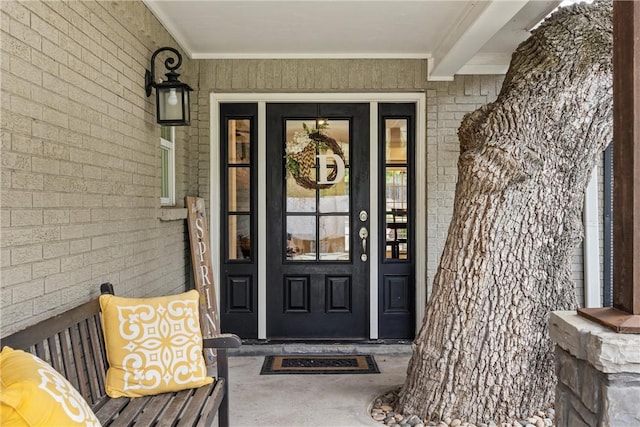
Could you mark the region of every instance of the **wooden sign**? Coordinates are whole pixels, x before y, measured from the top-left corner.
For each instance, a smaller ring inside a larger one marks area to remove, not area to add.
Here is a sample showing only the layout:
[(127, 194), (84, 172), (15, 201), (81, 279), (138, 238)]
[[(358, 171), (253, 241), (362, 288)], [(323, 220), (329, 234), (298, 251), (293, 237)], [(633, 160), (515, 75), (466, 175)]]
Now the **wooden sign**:
[[(193, 274), (195, 283), (195, 288), (200, 294), (200, 321), (203, 338), (211, 338), (220, 334), (220, 324), (212, 271), (210, 246), (210, 237), (206, 219), (205, 202), (202, 198), (187, 196), (184, 201), (188, 211), (187, 217), (190, 241)], [(205, 356), (208, 367), (214, 365), (216, 360), (215, 350), (205, 348)]]

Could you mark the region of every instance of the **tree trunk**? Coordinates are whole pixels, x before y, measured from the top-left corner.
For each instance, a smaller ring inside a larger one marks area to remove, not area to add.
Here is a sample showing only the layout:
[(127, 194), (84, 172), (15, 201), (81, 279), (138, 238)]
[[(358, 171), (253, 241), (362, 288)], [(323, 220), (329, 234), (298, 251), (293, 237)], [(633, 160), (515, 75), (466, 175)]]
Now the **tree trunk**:
[(599, 155), (612, 139), (612, 2), (576, 5), (559, 10), (535, 31), (515, 52), (501, 91), (496, 101), (467, 115), (459, 128), (460, 152), (453, 216), (421, 330), (415, 341), (406, 381), (400, 393), (397, 411), (437, 420), (449, 417), (459, 417), (476, 423), (526, 417), (553, 404), (555, 383), (553, 347), (548, 336), (547, 322), (551, 311), (577, 308), (574, 284), (570, 278), (570, 258), (582, 236), (581, 215), (585, 189)]

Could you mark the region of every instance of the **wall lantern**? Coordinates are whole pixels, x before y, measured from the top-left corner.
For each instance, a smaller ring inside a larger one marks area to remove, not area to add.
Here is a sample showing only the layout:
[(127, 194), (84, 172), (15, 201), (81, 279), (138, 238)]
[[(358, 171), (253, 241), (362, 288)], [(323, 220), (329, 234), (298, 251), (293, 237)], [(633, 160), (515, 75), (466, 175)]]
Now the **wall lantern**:
[[(157, 123), (162, 125), (173, 126), (186, 126), (190, 124), (190, 97), (189, 93), (193, 90), (189, 85), (178, 80), (179, 74), (174, 71), (181, 66), (182, 61), (182, 57), (176, 49), (169, 47), (162, 47), (155, 51), (151, 58), (151, 70), (146, 70), (145, 77), (145, 88), (147, 97), (151, 95), (153, 86), (156, 90)], [(177, 58), (176, 66), (172, 65), (176, 62), (173, 57), (168, 57), (164, 63), (166, 68), (169, 72), (165, 74), (168, 80), (157, 83), (155, 81), (155, 66), (154, 64), (156, 56), (163, 51), (171, 51)]]

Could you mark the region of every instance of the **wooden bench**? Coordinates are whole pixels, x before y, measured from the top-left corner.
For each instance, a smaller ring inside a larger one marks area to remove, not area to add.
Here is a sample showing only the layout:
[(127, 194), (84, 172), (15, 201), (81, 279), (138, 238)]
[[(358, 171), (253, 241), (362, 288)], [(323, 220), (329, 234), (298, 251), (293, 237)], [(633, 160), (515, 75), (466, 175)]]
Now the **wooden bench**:
[[(98, 298), (1, 339), (1, 345), (24, 350), (36, 355), (65, 376), (87, 401), (103, 426), (184, 426), (188, 425), (207, 426), (212, 425), (217, 411), (219, 427), (229, 426), (228, 399), (228, 358), (227, 349), (240, 347), (241, 341), (236, 335), (228, 334), (202, 340), (204, 348), (217, 348), (217, 380), (210, 384), (199, 388), (150, 396), (131, 398), (110, 398), (105, 391), (105, 378), (108, 365), (100, 318), (100, 308)], [(111, 293), (108, 286), (101, 286), (102, 293)]]

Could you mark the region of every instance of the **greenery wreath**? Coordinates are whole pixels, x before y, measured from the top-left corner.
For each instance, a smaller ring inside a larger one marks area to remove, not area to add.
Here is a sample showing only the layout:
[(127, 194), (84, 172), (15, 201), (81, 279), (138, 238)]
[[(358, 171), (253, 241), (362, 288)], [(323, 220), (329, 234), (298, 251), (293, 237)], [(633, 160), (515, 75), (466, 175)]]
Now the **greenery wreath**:
[[(320, 184), (314, 179), (310, 179), (311, 170), (316, 167), (316, 153), (330, 150), (344, 161), (344, 153), (339, 143), (333, 138), (332, 138), (320, 132), (328, 126), (327, 124), (319, 125), (317, 129), (310, 129), (303, 122), (303, 132), (297, 132), (294, 134), (293, 141), (287, 142), (285, 151), (286, 169), (300, 186), (307, 189), (320, 189), (329, 188), (335, 184)], [(327, 181), (332, 181), (336, 178), (337, 172), (337, 168), (333, 168), (327, 177)]]

